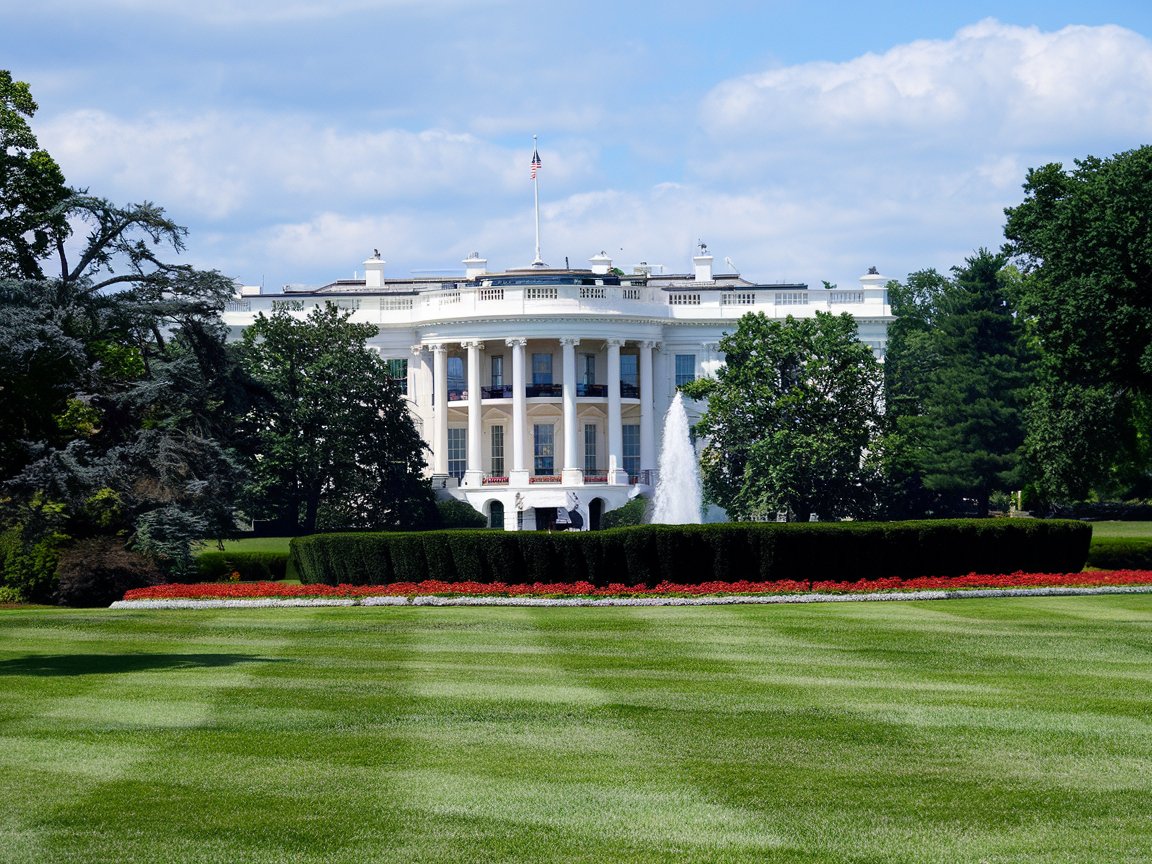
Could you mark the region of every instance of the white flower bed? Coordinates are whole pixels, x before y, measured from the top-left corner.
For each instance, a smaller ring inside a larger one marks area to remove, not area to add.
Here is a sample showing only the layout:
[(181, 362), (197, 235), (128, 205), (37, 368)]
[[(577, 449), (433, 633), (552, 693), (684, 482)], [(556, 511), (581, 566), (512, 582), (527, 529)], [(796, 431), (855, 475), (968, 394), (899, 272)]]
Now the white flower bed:
[(384, 606), (496, 606), (531, 607), (690, 606), (794, 604), (799, 603), (939, 600), (1008, 597), (1063, 596), (1152, 593), (1152, 586), (1102, 586), (1001, 589), (977, 589), (946, 591), (891, 592), (865, 594), (834, 594), (820, 593), (765, 595), (675, 596), (624, 598), (580, 597), (550, 598), (483, 596), (382, 596), (355, 598), (298, 598), (123, 600), (110, 604), (112, 609), (211, 609), (234, 608)]

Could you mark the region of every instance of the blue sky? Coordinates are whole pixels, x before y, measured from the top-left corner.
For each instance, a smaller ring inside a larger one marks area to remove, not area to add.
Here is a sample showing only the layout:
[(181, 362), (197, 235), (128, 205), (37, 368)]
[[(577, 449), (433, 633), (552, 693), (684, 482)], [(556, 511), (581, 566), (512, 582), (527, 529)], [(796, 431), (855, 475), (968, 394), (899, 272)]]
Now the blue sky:
[(268, 288), (351, 277), (378, 247), (392, 275), (461, 268), (461, 259), (478, 250), (494, 269), (527, 265), (534, 253), (530, 160), (533, 133), (539, 136), (543, 259), (553, 266), (581, 266), (603, 249), (625, 270), (642, 261), (687, 273), (697, 240), (755, 280), (851, 283), (871, 265), (895, 279), (926, 266), (946, 270), (980, 247), (1000, 246), (1004, 207), (1019, 203), (1027, 168), (1152, 144), (1152, 5), (1145, 2), (742, 2), (542, 2), (459, 0), (98, 0), (0, 0), (0, 65), (30, 84), (41, 108), (33, 127), (73, 184), (122, 202), (152, 199), (191, 230), (186, 260)]

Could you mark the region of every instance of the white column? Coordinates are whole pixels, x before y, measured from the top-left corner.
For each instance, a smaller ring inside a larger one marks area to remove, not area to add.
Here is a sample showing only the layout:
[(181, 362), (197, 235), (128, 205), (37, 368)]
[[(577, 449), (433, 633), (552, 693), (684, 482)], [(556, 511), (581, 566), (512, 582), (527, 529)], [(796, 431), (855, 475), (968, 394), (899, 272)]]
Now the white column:
[(583, 483), (583, 472), (578, 466), (576, 371), (575, 349), (580, 343), (579, 338), (565, 337), (559, 340), (562, 346), (563, 378), (563, 393), (562, 397), (563, 413), (563, 433), (564, 437), (562, 483)]
[(640, 405), (641, 409), (640, 426), (640, 465), (641, 471), (657, 468), (656, 458), (654, 430), (654, 393), (652, 352), (658, 343), (651, 341), (640, 342)]
[(623, 340), (619, 339), (607, 339), (608, 428), (607, 433), (608, 461), (608, 482), (616, 484), (628, 484), (628, 475), (623, 469), (622, 444), (622, 416), (620, 383), (620, 350)]
[(513, 394), (512, 407), (512, 448), (511, 471), (509, 475), (509, 485), (527, 485), (529, 481), (528, 473), (525, 466), (526, 403), (525, 392), (526, 383), (525, 376), (525, 351), (527, 338), (511, 338), (504, 341), (512, 350), (512, 386)]
[(467, 349), (468, 418), (467, 441), (467, 462), (463, 486), (478, 487), (483, 485), (482, 449), (481, 446), (482, 416), (480, 362), (480, 351), (485, 343), (478, 341), (467, 341), (460, 344)]
[(432, 438), (433, 462), (432, 470), (433, 476), (445, 477), (448, 472), (448, 465), (447, 374), (447, 346), (443, 344), (432, 344), (425, 347), (433, 352), (434, 379), (433, 414), (434, 432)]

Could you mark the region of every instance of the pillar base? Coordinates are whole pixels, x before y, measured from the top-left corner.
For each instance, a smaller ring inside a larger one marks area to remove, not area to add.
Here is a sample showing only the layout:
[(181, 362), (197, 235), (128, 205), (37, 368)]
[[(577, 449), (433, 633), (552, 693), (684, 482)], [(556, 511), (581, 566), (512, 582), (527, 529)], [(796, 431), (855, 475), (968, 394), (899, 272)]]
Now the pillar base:
[(522, 487), (527, 487), (530, 482), (530, 474), (528, 470), (514, 470), (509, 472), (509, 486)]
[(629, 485), (629, 476), (627, 472), (621, 469), (617, 469), (613, 471), (608, 472), (608, 478), (607, 482), (614, 485)]
[(461, 487), (476, 488), (483, 486), (483, 479), (484, 475), (482, 471), (467, 470), (464, 474), (461, 483)]
[(581, 469), (563, 469), (561, 479), (562, 484), (566, 486), (571, 485), (583, 485), (584, 481), (583, 472)]

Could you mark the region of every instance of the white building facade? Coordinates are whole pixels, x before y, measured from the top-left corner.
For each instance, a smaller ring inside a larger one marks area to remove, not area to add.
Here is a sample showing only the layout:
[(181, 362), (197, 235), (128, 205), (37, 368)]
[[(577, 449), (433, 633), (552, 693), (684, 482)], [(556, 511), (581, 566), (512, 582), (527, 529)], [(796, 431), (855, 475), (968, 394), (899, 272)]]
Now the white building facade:
[[(487, 516), (490, 526), (514, 530), (550, 528), (567, 513), (579, 527), (597, 528), (602, 514), (625, 504), (636, 488), (654, 483), (663, 418), (679, 384), (714, 373), (723, 360), (717, 344), (745, 313), (762, 312), (770, 317), (813, 317), (817, 311), (852, 313), (862, 340), (883, 358), (891, 315), (883, 277), (873, 269), (853, 289), (810, 289), (804, 284), (755, 284), (735, 274), (713, 274), (713, 258), (702, 247), (691, 274), (665, 275), (643, 266), (624, 276), (603, 252), (591, 259), (589, 269), (530, 268), (491, 273), (478, 254), (464, 260), (464, 277), (389, 278), (378, 255), (364, 262), (365, 278), (339, 281), (317, 289), (291, 289), (271, 295), (246, 286), (223, 314), (236, 335), (260, 314), (282, 309), (302, 319), (316, 306), (330, 303), (353, 311), (352, 320), (380, 328), (370, 345), (390, 364), (429, 447), (430, 479), (439, 495), (462, 499)], [(701, 404), (689, 406), (690, 421), (698, 418)]]

